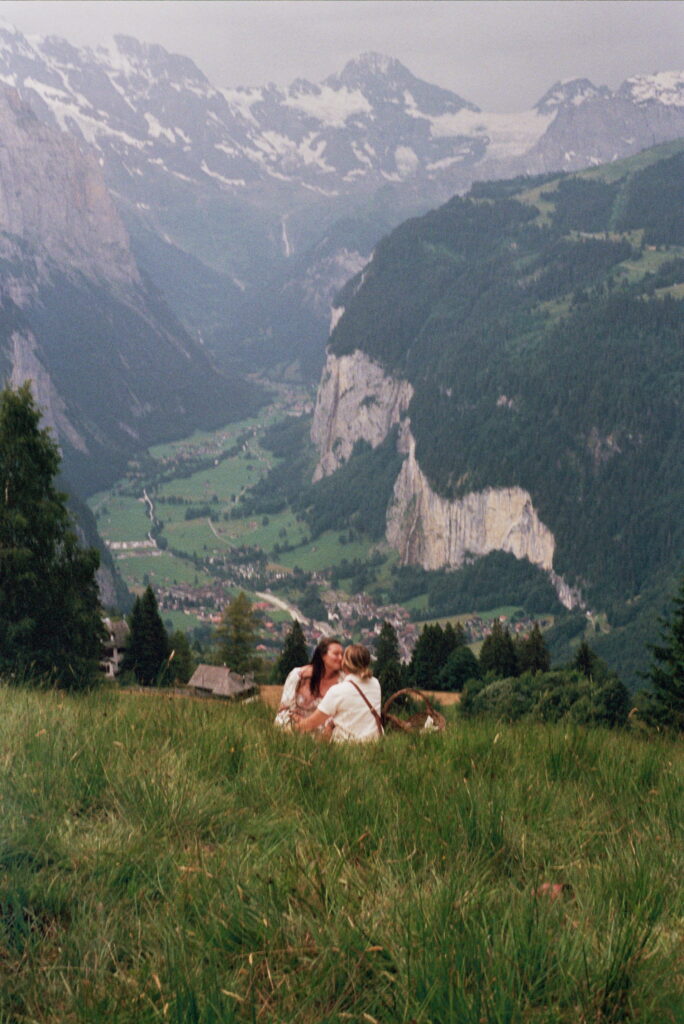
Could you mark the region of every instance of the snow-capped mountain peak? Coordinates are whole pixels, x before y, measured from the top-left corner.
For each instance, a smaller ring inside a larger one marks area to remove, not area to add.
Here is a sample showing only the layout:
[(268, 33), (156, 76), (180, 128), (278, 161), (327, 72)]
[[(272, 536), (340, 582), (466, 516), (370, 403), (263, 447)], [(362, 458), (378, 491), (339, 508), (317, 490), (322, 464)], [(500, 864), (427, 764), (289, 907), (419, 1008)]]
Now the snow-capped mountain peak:
[(611, 90), (604, 86), (597, 87), (589, 80), (585, 78), (578, 78), (556, 82), (544, 95), (534, 107), (538, 112), (544, 114), (555, 112), (560, 108), (572, 106), (576, 107), (588, 101), (603, 98), (608, 98), (612, 96)]
[(659, 103), (669, 107), (684, 107), (684, 72), (678, 71), (668, 71), (647, 75), (643, 74), (631, 77), (624, 82), (619, 91), (619, 95), (623, 96), (638, 104), (651, 103)]

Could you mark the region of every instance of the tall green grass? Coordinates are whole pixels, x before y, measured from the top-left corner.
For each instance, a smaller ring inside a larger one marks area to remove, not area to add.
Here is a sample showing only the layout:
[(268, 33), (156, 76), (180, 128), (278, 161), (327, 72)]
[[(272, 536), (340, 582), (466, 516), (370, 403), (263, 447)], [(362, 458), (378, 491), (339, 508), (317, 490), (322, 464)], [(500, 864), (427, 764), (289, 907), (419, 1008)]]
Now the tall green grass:
[[(327, 1022), (358, 1021), (484, 1024), (527, 1022), (674, 1022), (684, 1020), (683, 925), (684, 752), (680, 742), (574, 729), (451, 722), (444, 735), (392, 736), (369, 748), (328, 746), (273, 731), (269, 709), (105, 692), (77, 697), (0, 688), (0, 1023), (13, 1022)], [(545, 883), (565, 886), (558, 897)]]

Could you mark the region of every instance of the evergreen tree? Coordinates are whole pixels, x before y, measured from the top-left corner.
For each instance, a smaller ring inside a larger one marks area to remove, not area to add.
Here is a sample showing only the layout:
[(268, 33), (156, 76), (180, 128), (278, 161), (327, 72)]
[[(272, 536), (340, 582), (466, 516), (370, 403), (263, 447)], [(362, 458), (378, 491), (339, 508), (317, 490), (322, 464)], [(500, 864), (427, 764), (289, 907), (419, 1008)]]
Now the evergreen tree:
[(257, 619), (249, 599), (241, 590), (224, 609), (221, 622), (216, 631), (216, 659), (218, 664), (225, 665), (234, 671), (240, 673), (247, 673), (256, 667), (255, 647), (257, 634)]
[(276, 670), (275, 674), (278, 682), (282, 683), (293, 668), (305, 665), (309, 662), (308, 649), (302, 628), (299, 621), (294, 619), (288, 633), (281, 653), (276, 663)]
[(183, 685), (189, 681), (196, 667), (196, 660), (192, 652), (190, 644), (185, 633), (181, 630), (176, 630), (169, 635), (169, 644), (173, 657), (170, 667), (170, 677), (173, 682)]
[(684, 731), (684, 577), (673, 601), (673, 610), (669, 621), (661, 618), (661, 642), (651, 646), (653, 661), (648, 674), (651, 687), (646, 712), (648, 718), (656, 724)]
[(137, 596), (129, 619), (130, 637), (121, 667), (122, 672), (133, 672), (140, 685), (152, 685), (158, 682), (166, 683), (170, 682), (169, 673), (165, 671), (170, 653), (169, 639), (158, 609), (157, 601), (151, 586), (148, 586), (141, 597)]
[(399, 644), (396, 632), (391, 623), (383, 621), (380, 633), (375, 646), (375, 674), (379, 678), (388, 666), (400, 663), (400, 653)]
[(411, 681), (408, 677), (407, 666), (398, 661), (396, 662), (387, 662), (380, 675), (376, 674), (381, 686), (381, 700), (383, 705), (391, 695), (395, 693), (399, 690), (411, 685)]
[(445, 629), (436, 623), (424, 627), (412, 653), (409, 669), (410, 685), (432, 690), (436, 680), (452, 652), (465, 643), (465, 635), (461, 626), (456, 629), (449, 623)]
[(583, 638), (580, 643), (572, 663), (572, 667), (579, 671), (587, 678), (591, 678), (595, 676), (599, 658), (590, 647), (585, 638)]
[(384, 621), (376, 644), (374, 672), (380, 683), (382, 700), (383, 704), (392, 694), (406, 685), (406, 673), (400, 659), (400, 649), (396, 632), (391, 623)]
[(503, 628), (499, 620), (495, 618), (491, 633), (485, 638), (480, 653), (480, 666), (483, 673), (493, 672), (498, 678), (509, 678), (518, 674), (517, 658), (515, 648), (508, 628)]
[(13, 672), (54, 675), (60, 685), (76, 688), (91, 682), (98, 669), (104, 632), (95, 575), (100, 559), (95, 549), (80, 549), (66, 503), (66, 496), (54, 487), (61, 454), (48, 429), (40, 429), (40, 412), (34, 402), (28, 382), (16, 391), (6, 387), (0, 394), (0, 671), (11, 677)]
[(535, 622), (529, 635), (517, 641), (515, 645), (519, 673), (530, 672), (534, 674), (538, 672), (548, 672), (550, 668), (550, 655), (538, 622)]

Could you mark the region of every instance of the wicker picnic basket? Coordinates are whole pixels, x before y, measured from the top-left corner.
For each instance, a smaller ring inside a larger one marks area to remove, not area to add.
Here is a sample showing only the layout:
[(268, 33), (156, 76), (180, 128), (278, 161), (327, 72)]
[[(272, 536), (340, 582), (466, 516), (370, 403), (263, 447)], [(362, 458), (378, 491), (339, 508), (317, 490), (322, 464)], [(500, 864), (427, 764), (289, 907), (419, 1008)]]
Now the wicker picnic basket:
[[(386, 731), (419, 732), (426, 729), (430, 731), (440, 731), (444, 730), (446, 723), (444, 716), (436, 710), (426, 695), (419, 690), (411, 688), (405, 688), (397, 691), (388, 698), (382, 709), (382, 721)], [(424, 709), (413, 714), (409, 718), (402, 719), (393, 714), (389, 710), (394, 701), (403, 695), (409, 695), (420, 700), (424, 704)]]

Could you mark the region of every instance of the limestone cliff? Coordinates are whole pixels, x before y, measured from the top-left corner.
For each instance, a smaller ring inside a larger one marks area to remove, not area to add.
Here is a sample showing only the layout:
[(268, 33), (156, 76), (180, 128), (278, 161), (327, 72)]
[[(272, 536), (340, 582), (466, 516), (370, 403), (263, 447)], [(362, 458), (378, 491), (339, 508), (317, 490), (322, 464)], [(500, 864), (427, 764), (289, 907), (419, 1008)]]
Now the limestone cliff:
[(416, 458), (415, 445), (407, 412), (414, 391), (409, 382), (388, 376), (381, 366), (359, 351), (341, 357), (329, 354), (318, 392), (311, 436), (320, 453), (314, 480), (331, 474), (349, 457), (357, 440), (364, 439), (374, 447), (381, 443), (394, 425), (399, 423), (398, 448), (406, 454), (387, 512), (386, 541), (399, 552), (402, 564), (416, 564), (430, 570), (460, 567), (468, 557), (503, 551), (530, 562), (548, 574), (562, 603), (569, 608), (581, 604), (581, 596), (553, 571), (555, 540), (551, 530), (539, 519), (530, 494), (520, 487), (487, 488), (452, 501), (437, 494), (431, 487)]
[(387, 540), (399, 551), (404, 564), (419, 564), (433, 570), (444, 566), (459, 567), (468, 555), (484, 555), (495, 550), (510, 552), (518, 558), (527, 558), (531, 563), (548, 572), (552, 569), (555, 543), (552, 533), (539, 519), (528, 492), (519, 487), (492, 488), (470, 493), (457, 500), (448, 500), (435, 493), (430, 486), (415, 457), (415, 441), (408, 430), (408, 453), (396, 482), (392, 501), (387, 511)]
[(409, 404), (413, 394), (413, 388), (407, 381), (397, 380), (385, 374), (383, 368), (360, 351), (339, 357), (329, 353), (318, 390), (311, 435), (320, 455), (313, 480), (332, 474), (350, 456), (357, 441), (364, 440), (374, 448), (381, 443), (395, 424), (399, 423)]

